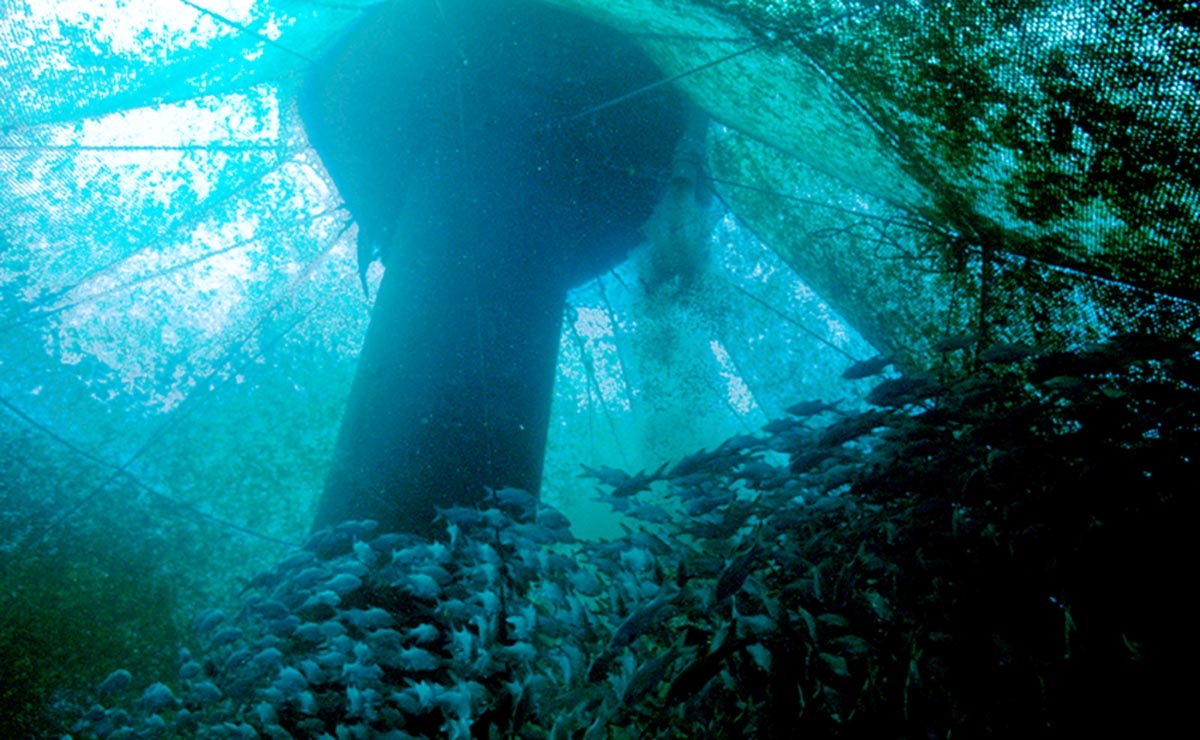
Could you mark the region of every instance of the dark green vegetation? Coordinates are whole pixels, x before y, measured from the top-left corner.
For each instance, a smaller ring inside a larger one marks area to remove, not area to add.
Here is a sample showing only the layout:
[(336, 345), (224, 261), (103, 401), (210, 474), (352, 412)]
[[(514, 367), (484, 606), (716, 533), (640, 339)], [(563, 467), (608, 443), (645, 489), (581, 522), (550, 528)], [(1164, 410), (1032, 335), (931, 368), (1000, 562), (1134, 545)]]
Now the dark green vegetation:
[(1126, 335), (1079, 353), (1040, 354), (1023, 347), (993, 347), (964, 362), (976, 372), (884, 379), (868, 395), (875, 407), (857, 414), (837, 404), (801, 403), (759, 435), (739, 437), (648, 474), (589, 468), (615, 507), (644, 523), (620, 542), (574, 543), (559, 514), (520, 491), (505, 488), (480, 507), (443, 510), (446, 535), (435, 542), (412, 535), (375, 534), (370, 523), (352, 522), (321, 533), (263, 577), (231, 627), (217, 612), (204, 612), (195, 623), (209, 647), (182, 663), (174, 692), (154, 686), (139, 698), (117, 697), (134, 716), (96, 707), (83, 725), (108, 738), (175, 727), (185, 737), (737, 737), (1078, 737), (1099, 729), (1151, 734), (1179, 713), (1186, 616), (1181, 576), (1190, 524), (1183, 507), (1196, 475), (1200, 366), (1193, 342)]
[[(1029, 258), (1158, 289), (1194, 300), (1196, 287), (1179, 278), (1189, 271), (1186, 245), (1193, 225), (1199, 158), (1196, 153), (1196, 121), (1166, 94), (1180, 77), (1194, 78), (1197, 18), (1189, 4), (1152, 0), (1115, 4), (1011, 0), (1001, 3), (795, 3), (707, 1), (744, 18), (748, 24), (798, 48), (845, 87), (876, 124), (899, 142), (907, 173), (937, 194), (944, 220), (961, 233), (981, 236), (1005, 231), (1006, 248)], [(1045, 231), (1040, 239), (1024, 239), (987, 209), (960, 189), (981, 170), (1005, 178), (1008, 167), (994, 158), (997, 152), (1011, 152), (1012, 176), (1003, 190), (1010, 214)], [(1130, 228), (1109, 232), (1112, 223)]]
[[(174, 646), (188, 637), (179, 616), (187, 607), (179, 602), (179, 575), (170, 571), (179, 565), (164, 538), (153, 535), (156, 517), (140, 500), (122, 508), (106, 508), (63, 524), (44, 542), (39, 541), (54, 513), (68, 509), (75, 490), (93, 485), (103, 474), (76, 459), (63, 460), (31, 431), (5, 428), (0, 436), (0, 493), (5, 507), (0, 520), (0, 541), (5, 545), (0, 558), (0, 720), (0, 736), (7, 738), (53, 737), (63, 719), (57, 703), (92, 687), (116, 664), (127, 665), (141, 676), (164, 674), (172, 664)], [(137, 498), (129, 490), (117, 490), (112, 493)]]

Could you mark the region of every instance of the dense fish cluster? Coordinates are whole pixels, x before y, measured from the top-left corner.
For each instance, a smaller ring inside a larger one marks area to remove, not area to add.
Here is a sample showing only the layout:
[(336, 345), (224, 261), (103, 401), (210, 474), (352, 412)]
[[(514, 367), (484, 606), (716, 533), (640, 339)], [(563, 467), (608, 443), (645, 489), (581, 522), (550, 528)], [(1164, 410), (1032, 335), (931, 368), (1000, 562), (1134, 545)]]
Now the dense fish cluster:
[[(1139, 722), (1141, 704), (1168, 694), (1174, 652), (1164, 632), (1187, 611), (1168, 588), (1185, 553), (1181, 509), (1200, 458), (1200, 365), (1192, 342), (1126, 335), (1077, 353), (1049, 353), (1003, 346), (978, 353), (975, 373), (897, 376), (877, 381), (862, 412), (818, 400), (793, 404), (784, 419), (647, 473), (585, 467), (605, 501), (632, 521), (625, 538), (607, 543), (576, 542), (563, 515), (520, 489), (496, 489), (480, 507), (441, 510), (446, 535), (436, 540), (375, 531), (372, 522), (350, 522), (315, 535), (305, 547), (253, 581), (241, 613), (202, 612), (192, 625), (207, 643), (201, 654), (181, 653), (178, 676), (137, 691), (128, 672), (117, 670), (98, 688), (98, 701), (75, 728), (78, 738), (413, 738), (798, 737), (1074, 736), (1079, 731)], [(851, 374), (871, 378), (891, 363), (878, 357)], [(1101, 717), (1080, 708), (1121, 696)]]

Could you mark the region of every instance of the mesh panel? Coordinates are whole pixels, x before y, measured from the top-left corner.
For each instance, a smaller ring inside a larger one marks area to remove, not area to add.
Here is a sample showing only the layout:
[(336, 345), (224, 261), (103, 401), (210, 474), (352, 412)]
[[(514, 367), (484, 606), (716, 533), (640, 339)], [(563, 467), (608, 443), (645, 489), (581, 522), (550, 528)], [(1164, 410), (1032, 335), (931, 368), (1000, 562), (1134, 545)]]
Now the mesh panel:
[[(930, 345), (946, 332), (975, 331), (986, 341), (1023, 341), (1057, 345), (1133, 327), (1175, 333), (1196, 330), (1196, 221), (1198, 201), (1197, 105), (1200, 100), (1196, 3), (1043, 2), (971, 3), (711, 2), (687, 8), (670, 5), (679, 38), (656, 33), (646, 41), (669, 71), (688, 74), (679, 81), (714, 117), (734, 130), (716, 139), (712, 165), (723, 195), (741, 216), (878, 345), (925, 365), (936, 359)], [(645, 10), (623, 5), (613, 12), (633, 31)]]
[[(969, 334), (987, 342), (1025, 342), (1050, 350), (1087, 343), (1117, 330), (1192, 332), (1197, 329), (1197, 109), (1200, 66), (1196, 3), (1113, 2), (890, 3), (632, 0), (555, 0), (638, 36), (667, 74), (716, 120), (708, 157), (715, 189), (741, 220), (877, 348), (917, 367), (941, 362), (939, 339)], [(183, 0), (74, 3), (43, 0), (7, 4), (0, 29), (0, 360), (23, 371), (6, 379), (6, 398), (85, 448), (126, 460), (160, 432), (143, 414), (172, 410), (224, 383), (261, 382), (278, 404), (275, 426), (316, 430), (329, 419), (288, 422), (303, 406), (292, 394), (327, 383), (312, 345), (332, 350), (332, 364), (353, 355), (367, 312), (354, 286), (352, 226), (299, 128), (291, 95), (308, 64), (369, 2), (253, 1), (195, 4)], [(180, 424), (180, 449), (197, 449), (238, 421), (215, 409), (213, 426)], [(731, 338), (720, 342), (754, 390), (783, 381), (754, 365)], [(285, 335), (293, 350), (287, 360), (263, 361), (263, 349)], [(725, 308), (660, 313), (663, 328)], [(342, 365), (331, 396), (340, 400), (349, 385)], [(749, 311), (738, 334), (752, 334), (757, 320)], [(704, 362), (724, 373), (714, 349)]]

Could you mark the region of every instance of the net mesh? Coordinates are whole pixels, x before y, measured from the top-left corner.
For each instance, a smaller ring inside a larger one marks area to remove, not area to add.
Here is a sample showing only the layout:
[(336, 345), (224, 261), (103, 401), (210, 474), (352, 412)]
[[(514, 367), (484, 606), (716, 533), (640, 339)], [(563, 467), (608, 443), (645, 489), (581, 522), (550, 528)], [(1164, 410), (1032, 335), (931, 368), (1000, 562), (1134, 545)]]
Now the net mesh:
[[(1193, 2), (782, 2), (715, 0), (553, 0), (637, 36), (666, 74), (715, 120), (708, 141), (708, 168), (715, 190), (745, 229), (778, 255), (874, 348), (913, 368), (937, 364), (947, 336), (989, 344), (1019, 341), (1047, 351), (1082, 346), (1117, 331), (1195, 333), (1197, 326), (1198, 101), (1200, 4)], [(314, 399), (335, 410), (344, 397), (369, 307), (355, 291), (354, 226), (306, 140), (295, 111), (294, 93), (307, 67), (370, 2), (349, 0), (97, 1), (27, 0), (5, 4), (0, 19), (0, 356), (7, 374), (1, 399), (20, 416), (126, 468), (136, 458), (144, 476), (170, 469), (175, 480), (209, 477), (213, 470), (178, 471), (183, 451), (251, 435), (263, 448), (239, 475), (267, 492), (284, 468), (312, 498), (321, 478), (267, 443), (284, 429), (303, 431), (305, 449), (328, 450), (333, 440), (328, 418), (301, 418)], [(786, 296), (754, 313), (710, 287), (679, 301), (641, 301), (639, 324), (667, 335), (672, 324), (698, 341), (711, 392), (676, 395), (684, 405), (729, 404), (733, 374), (754, 391), (757, 415), (736, 422), (753, 428), (784, 403), (785, 384), (826, 377), (816, 370), (779, 379), (737, 344), (798, 305)], [(192, 404), (213, 409), (190, 412), (189, 424), (145, 423), (147, 413), (171, 414)], [(622, 367), (644, 387), (665, 386), (649, 362)], [(574, 367), (578, 384), (596, 383), (586, 368), (616, 361), (592, 356)], [(180, 441), (159, 455), (141, 454), (167, 431)], [(586, 423), (607, 426), (614, 411), (595, 405)], [(730, 320), (720, 331), (697, 331), (718, 313)], [(654, 464), (618, 449), (613, 463)], [(265, 396), (275, 409), (268, 418), (253, 410)], [(583, 341), (566, 331), (564, 358)], [(264, 494), (245, 507), (247, 521), (260, 509)], [(668, 405), (668, 392), (641, 407)]]

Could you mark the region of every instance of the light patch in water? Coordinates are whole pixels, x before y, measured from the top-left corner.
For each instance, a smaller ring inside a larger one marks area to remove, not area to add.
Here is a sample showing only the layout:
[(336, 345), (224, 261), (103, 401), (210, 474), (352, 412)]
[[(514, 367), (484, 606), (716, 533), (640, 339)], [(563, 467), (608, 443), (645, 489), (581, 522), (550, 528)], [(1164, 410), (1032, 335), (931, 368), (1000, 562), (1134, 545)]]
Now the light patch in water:
[[(219, 36), (239, 32), (183, 2), (166, 2), (162, 0), (27, 0), (29, 11), (35, 20), (51, 19), (68, 26), (90, 28), (96, 40), (110, 45), (110, 51), (121, 53), (136, 53), (169, 45), (177, 48), (206, 43)], [(252, 21), (251, 9), (255, 6), (257, 0), (205, 0), (202, 5), (205, 9), (236, 24), (245, 25)]]
[(721, 369), (720, 374), (726, 385), (727, 402), (740, 414), (744, 415), (754, 411), (757, 407), (750, 389), (738, 371), (729, 353), (719, 340), (711, 340), (708, 346)]

